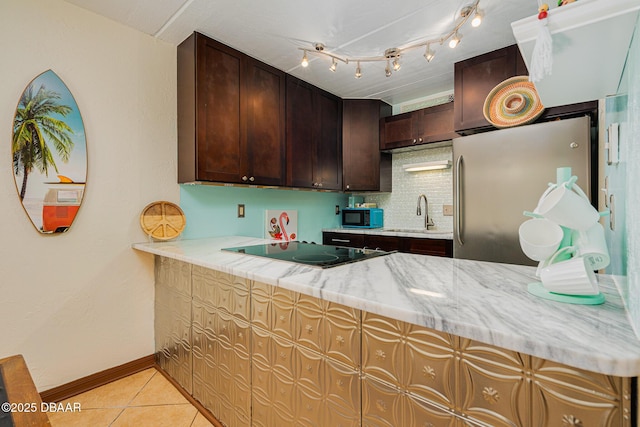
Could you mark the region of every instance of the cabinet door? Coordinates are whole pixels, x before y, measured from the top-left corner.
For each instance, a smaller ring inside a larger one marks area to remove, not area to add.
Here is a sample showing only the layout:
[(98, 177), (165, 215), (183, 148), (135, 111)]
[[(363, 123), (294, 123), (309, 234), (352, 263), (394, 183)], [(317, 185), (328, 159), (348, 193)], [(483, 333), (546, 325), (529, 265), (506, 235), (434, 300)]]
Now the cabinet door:
[(317, 90), (316, 94), (318, 125), (318, 136), (316, 140), (316, 152), (314, 168), (314, 182), (318, 184), (316, 187), (321, 189), (342, 190), (342, 101), (341, 99), (323, 91)]
[(388, 150), (401, 147), (409, 146), (413, 144), (414, 134), (413, 121), (415, 116), (411, 113), (404, 113), (385, 118), (383, 127), (384, 131), (384, 138), (381, 138), (380, 150)]
[[(381, 114), (390, 113), (391, 107), (377, 100), (343, 100), (343, 186), (345, 191), (381, 191), (381, 154), (379, 148), (379, 122)], [(390, 181), (390, 177), (384, 181)]]
[(287, 186), (336, 190), (342, 189), (342, 100), (294, 77), (287, 76), (286, 103), (286, 122), (287, 133), (286, 140)]
[(287, 75), (286, 82), (286, 142), (287, 186), (313, 188), (314, 178), (314, 132), (315, 124), (317, 119), (314, 110), (314, 95), (313, 86)]
[(425, 255), (439, 256), (444, 257), (453, 257), (453, 240), (421, 238), (403, 238), (401, 250), (403, 252)]
[(450, 140), (460, 135), (454, 132), (454, 102), (438, 105), (420, 110), (415, 112), (414, 121), (415, 137), (416, 135), (419, 144), (424, 144)]
[(241, 87), (240, 72), (243, 54), (201, 35), (198, 35), (196, 53), (196, 95), (197, 137), (196, 160), (197, 168), (196, 179), (206, 181), (240, 182), (242, 150), (241, 141)]
[(527, 74), (526, 68), (522, 59), (517, 45), (513, 45), (500, 49), (463, 61), (455, 63), (454, 70), (454, 104), (455, 130), (460, 131), (493, 126), (484, 118), (483, 111), (484, 101), (491, 90), (499, 83), (511, 77), (521, 74)]
[(245, 78), (246, 82), (245, 102), (246, 108), (246, 130), (245, 151), (247, 155), (247, 171), (242, 171), (243, 177), (247, 176), (250, 183), (270, 185), (283, 185), (285, 180), (285, 73), (251, 58), (247, 58)]
[(394, 236), (372, 235), (365, 235), (365, 246), (370, 249), (373, 249), (387, 251), (395, 251), (400, 249), (400, 238)]

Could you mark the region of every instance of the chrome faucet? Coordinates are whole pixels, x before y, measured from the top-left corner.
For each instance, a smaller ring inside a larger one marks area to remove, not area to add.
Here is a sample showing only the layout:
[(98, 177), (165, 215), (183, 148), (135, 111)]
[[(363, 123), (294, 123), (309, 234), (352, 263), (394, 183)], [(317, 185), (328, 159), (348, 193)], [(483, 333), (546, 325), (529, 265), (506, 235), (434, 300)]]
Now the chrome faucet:
[(421, 199), (425, 199), (425, 229), (429, 230), (429, 227), (434, 227), (435, 225), (431, 219), (429, 218), (428, 211), (428, 202), (427, 198), (425, 194), (421, 194), (418, 198), (417, 209), (417, 216), (418, 216), (422, 215), (421, 204)]

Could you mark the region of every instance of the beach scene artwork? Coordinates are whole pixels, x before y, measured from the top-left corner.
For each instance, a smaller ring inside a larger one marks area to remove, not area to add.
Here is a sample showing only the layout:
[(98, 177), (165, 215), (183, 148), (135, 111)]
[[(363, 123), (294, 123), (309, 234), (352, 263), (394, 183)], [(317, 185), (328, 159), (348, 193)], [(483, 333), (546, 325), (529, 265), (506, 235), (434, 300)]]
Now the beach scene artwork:
[(68, 231), (74, 221), (83, 199), (87, 174), (87, 156), (85, 132), (81, 114), (73, 96), (63, 81), (50, 69), (35, 77), (27, 86), (18, 102), (13, 124), (12, 145), (13, 166), (14, 176), (18, 197), (29, 219), (39, 232), (48, 234), (61, 233)]

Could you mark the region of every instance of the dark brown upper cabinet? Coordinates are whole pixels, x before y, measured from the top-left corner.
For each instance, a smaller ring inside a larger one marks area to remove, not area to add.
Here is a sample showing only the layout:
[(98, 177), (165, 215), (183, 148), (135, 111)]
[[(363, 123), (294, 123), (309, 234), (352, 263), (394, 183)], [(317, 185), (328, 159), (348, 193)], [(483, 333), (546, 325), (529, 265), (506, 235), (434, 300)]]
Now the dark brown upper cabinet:
[(529, 75), (517, 45), (513, 45), (475, 57), (455, 63), (454, 68), (454, 129), (461, 134), (473, 129), (490, 128), (494, 127), (485, 119), (483, 112), (484, 101), (489, 93), (496, 85), (509, 78), (520, 75)]
[(391, 106), (379, 100), (358, 100), (348, 99), (343, 101), (343, 188), (345, 192), (364, 191), (391, 191), (391, 153), (381, 153), (379, 148), (380, 130), (380, 119), (389, 116), (391, 112)]
[(459, 136), (454, 131), (454, 102), (447, 103), (410, 112), (387, 117), (381, 122), (382, 134), (380, 140), (380, 150), (390, 150), (408, 147), (417, 147), (427, 144), (449, 140)]
[(198, 33), (194, 33), (178, 46), (178, 182), (208, 181), (262, 185), (285, 185), (285, 73)]
[[(529, 74), (517, 45), (513, 45), (456, 63), (454, 67), (454, 124), (456, 132), (462, 135), (483, 131), (497, 129), (486, 120), (483, 113), (484, 101), (491, 90), (501, 82), (511, 77)], [(586, 114), (591, 115), (593, 120), (597, 120), (597, 100), (555, 107), (546, 109), (536, 122), (540, 122), (563, 118), (575, 117)]]
[(342, 190), (342, 100), (331, 94), (292, 76), (286, 75), (286, 185), (291, 187), (308, 188), (327, 190)]

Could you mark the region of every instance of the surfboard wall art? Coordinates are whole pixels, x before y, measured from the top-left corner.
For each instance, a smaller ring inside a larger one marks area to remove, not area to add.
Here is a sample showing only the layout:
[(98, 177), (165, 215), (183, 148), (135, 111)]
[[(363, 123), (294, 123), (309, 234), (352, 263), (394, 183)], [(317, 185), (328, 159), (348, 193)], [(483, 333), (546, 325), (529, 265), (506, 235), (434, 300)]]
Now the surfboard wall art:
[(19, 99), (13, 124), (12, 149), (14, 178), (19, 199), (34, 227), (41, 233), (60, 233), (68, 231), (76, 216), (83, 199), (87, 173), (87, 155), (85, 133), (81, 114), (73, 96), (65, 84), (51, 69), (39, 75), (30, 82)]

